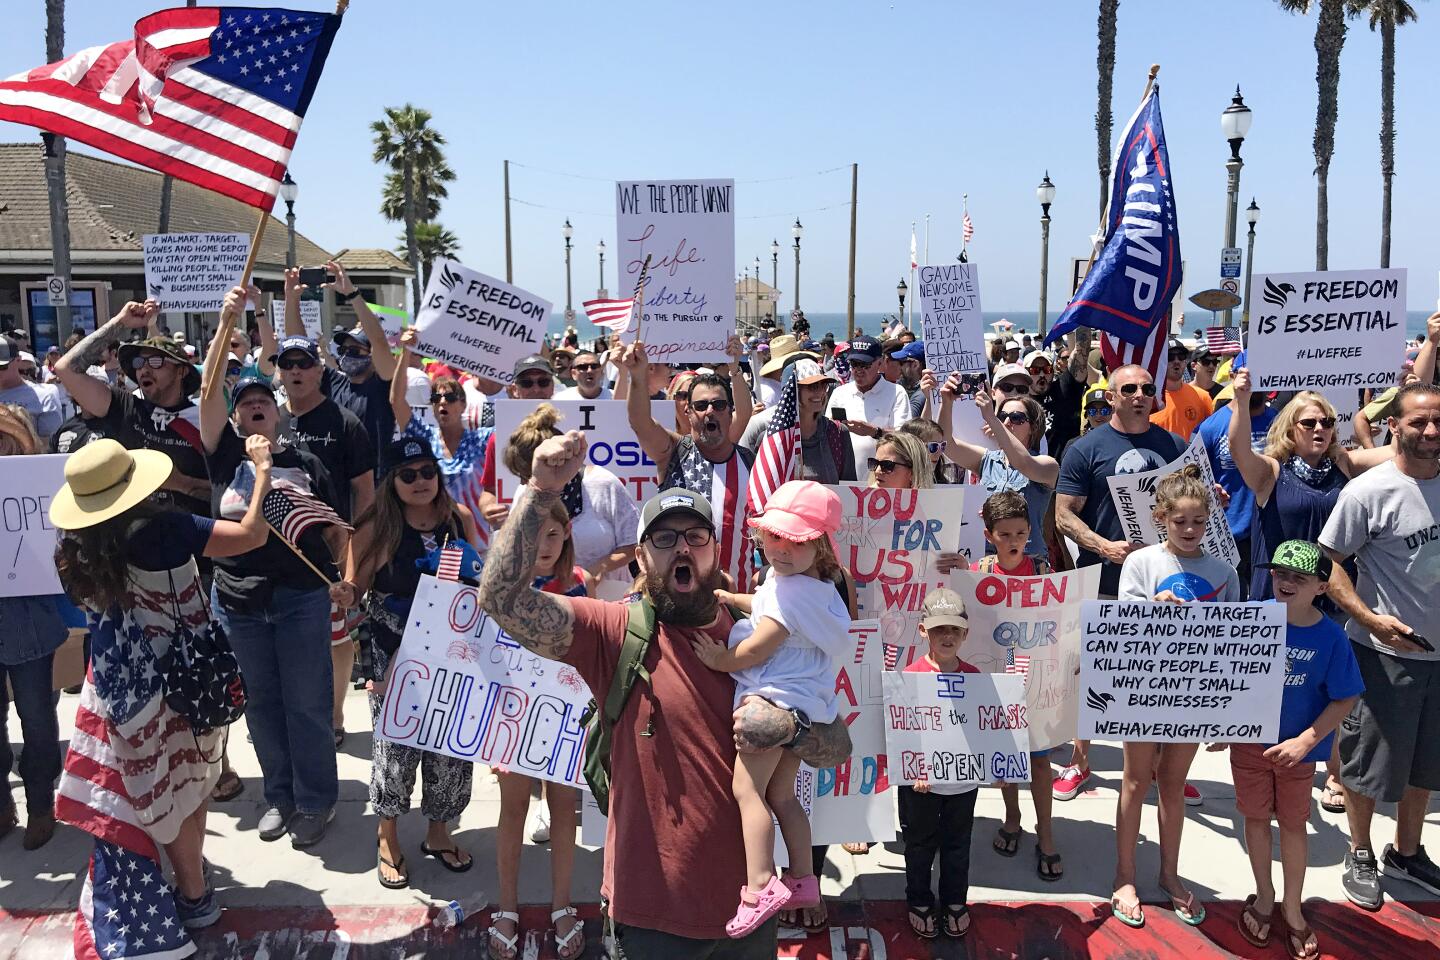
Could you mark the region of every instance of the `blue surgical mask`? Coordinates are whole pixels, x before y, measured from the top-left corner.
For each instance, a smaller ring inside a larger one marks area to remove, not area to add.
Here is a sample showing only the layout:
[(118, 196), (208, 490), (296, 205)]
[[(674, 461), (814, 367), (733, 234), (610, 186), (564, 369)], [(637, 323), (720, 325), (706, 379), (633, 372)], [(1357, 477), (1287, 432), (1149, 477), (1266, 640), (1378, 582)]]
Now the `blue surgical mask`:
[(368, 356), (346, 356), (342, 355), (338, 359), (339, 368), (348, 376), (358, 376), (364, 374), (371, 368), (372, 358)]

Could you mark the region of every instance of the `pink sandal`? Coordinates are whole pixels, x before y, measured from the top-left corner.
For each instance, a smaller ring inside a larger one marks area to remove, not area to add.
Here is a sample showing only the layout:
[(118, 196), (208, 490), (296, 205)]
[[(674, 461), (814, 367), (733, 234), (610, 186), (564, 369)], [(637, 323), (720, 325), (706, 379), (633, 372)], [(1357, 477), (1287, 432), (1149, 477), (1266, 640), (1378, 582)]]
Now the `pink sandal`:
[(771, 878), (758, 894), (752, 894), (747, 885), (741, 888), (740, 903), (734, 918), (726, 924), (727, 936), (736, 939), (747, 936), (788, 905), (791, 899), (791, 891), (779, 876)]
[(787, 909), (801, 909), (819, 906), (821, 901), (820, 888), (817, 875), (812, 874), (804, 877), (796, 878), (788, 874), (781, 879), (789, 891), (790, 897)]

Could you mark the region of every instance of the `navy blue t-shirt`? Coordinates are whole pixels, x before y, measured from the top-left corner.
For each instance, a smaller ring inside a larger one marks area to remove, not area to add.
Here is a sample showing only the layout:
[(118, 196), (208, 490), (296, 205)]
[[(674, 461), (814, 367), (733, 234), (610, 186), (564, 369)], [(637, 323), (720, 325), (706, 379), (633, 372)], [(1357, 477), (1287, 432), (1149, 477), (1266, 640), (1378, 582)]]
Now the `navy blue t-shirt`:
[[(1232, 416), (1232, 405), (1228, 404), (1216, 411), (1200, 424), (1197, 431), (1205, 447), (1213, 475), (1217, 483), (1229, 493), (1231, 499), (1226, 510), (1227, 521), (1236, 540), (1242, 540), (1250, 535), (1255, 503), (1254, 494), (1246, 484), (1231, 455), (1228, 434)], [(1257, 453), (1263, 450), (1269, 427), (1278, 414), (1268, 406), (1251, 418), (1251, 446)]]
[[(1287, 673), (1283, 692), (1278, 736), (1282, 742), (1298, 735), (1310, 726), (1331, 702), (1359, 695), (1364, 691), (1364, 684), (1352, 646), (1344, 630), (1334, 621), (1323, 615), (1315, 625), (1308, 627), (1286, 625)], [(1313, 747), (1302, 762), (1323, 762), (1331, 755), (1333, 732)]]
[(201, 558), (216, 523), (213, 519), (179, 511), (166, 511), (152, 518), (130, 536), (127, 541), (127, 563), (148, 572), (170, 570), (182, 565), (190, 558)]

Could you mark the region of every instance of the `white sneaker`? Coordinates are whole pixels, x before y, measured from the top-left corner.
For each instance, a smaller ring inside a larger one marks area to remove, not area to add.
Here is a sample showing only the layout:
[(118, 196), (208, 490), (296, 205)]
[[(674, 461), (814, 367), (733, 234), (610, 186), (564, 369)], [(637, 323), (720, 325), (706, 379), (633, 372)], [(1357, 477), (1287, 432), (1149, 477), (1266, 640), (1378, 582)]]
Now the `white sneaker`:
[(529, 837), (533, 843), (542, 844), (549, 841), (551, 834), (548, 812), (542, 800), (530, 817), (529, 828)]

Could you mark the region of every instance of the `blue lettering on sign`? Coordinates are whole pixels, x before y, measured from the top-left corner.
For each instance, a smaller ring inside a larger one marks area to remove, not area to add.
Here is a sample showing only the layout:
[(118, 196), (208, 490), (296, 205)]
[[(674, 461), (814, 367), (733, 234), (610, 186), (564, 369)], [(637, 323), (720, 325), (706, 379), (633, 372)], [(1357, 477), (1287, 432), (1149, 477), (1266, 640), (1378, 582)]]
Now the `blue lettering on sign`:
[(938, 689), (937, 696), (946, 699), (964, 699), (964, 674), (941, 673), (936, 675)]
[(589, 459), (592, 464), (604, 467), (616, 466), (620, 467), (655, 466), (654, 461), (650, 459), (636, 441), (621, 441), (613, 444), (602, 441), (597, 441), (589, 445)]

